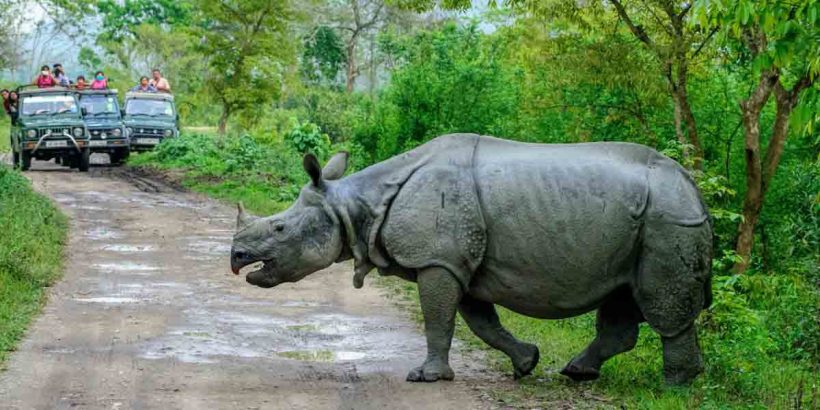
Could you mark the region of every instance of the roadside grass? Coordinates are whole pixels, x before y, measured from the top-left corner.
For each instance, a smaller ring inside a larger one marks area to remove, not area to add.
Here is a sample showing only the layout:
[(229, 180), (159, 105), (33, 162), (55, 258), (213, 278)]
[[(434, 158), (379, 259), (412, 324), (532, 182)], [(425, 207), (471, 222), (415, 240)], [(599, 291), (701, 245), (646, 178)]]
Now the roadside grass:
[(171, 171), (182, 185), (192, 190), (234, 203), (242, 201), (248, 209), (261, 215), (268, 215), (285, 209), (299, 195), (299, 188), (308, 180), (301, 165), (301, 156), (292, 151), (283, 144), (260, 144), (250, 136), (232, 137), (222, 137), (209, 133), (183, 134), (181, 138), (165, 141), (154, 151), (133, 155), (129, 158), (128, 165), (158, 171)]
[[(807, 276), (796, 273), (751, 273), (743, 276), (717, 275), (714, 281), (714, 303), (699, 319), (699, 334), (707, 371), (690, 386), (681, 388), (666, 386), (663, 380), (661, 340), (648, 326), (642, 325), (638, 345), (633, 351), (617, 356), (604, 365), (601, 378), (595, 382), (574, 383), (557, 372), (593, 339), (595, 330), (594, 313), (563, 320), (537, 320), (499, 308), (499, 314), (505, 326), (518, 338), (539, 345), (541, 361), (532, 376), (522, 379), (512, 387), (493, 388), (489, 394), (503, 406), (523, 408), (644, 408), (649, 409), (816, 408), (818, 387), (817, 362), (820, 355), (820, 296)], [(282, 210), (298, 196), (299, 189), (307, 180), (301, 165), (301, 156), (280, 143), (256, 140), (251, 137), (225, 137), (192, 134), (163, 143), (156, 151), (133, 156), (128, 164), (176, 174), (187, 188), (233, 202), (243, 201), (250, 211), (266, 215)], [(379, 278), (374, 281), (422, 323), (415, 284), (392, 278)], [(483, 350), (492, 368), (511, 376), (512, 369), (508, 359), (476, 338), (459, 318), (456, 333), (464, 348)]]
[(45, 289), (53, 283), (61, 274), (63, 246), (66, 242), (67, 220), (53, 205), (49, 200), (33, 191), (28, 181), (20, 173), (0, 164), (0, 252), (0, 366), (23, 335), (32, 318), (38, 313), (45, 300)]
[[(703, 312), (699, 321), (699, 337), (706, 367), (705, 372), (690, 387), (672, 387), (664, 384), (661, 339), (645, 324), (641, 325), (639, 340), (635, 350), (614, 357), (603, 366), (600, 380), (577, 383), (557, 373), (595, 337), (595, 314), (591, 313), (565, 320), (545, 320), (530, 318), (499, 307), (498, 312), (504, 326), (520, 340), (539, 345), (540, 362), (531, 376), (521, 379), (512, 388), (500, 387), (489, 393), (500, 405), (516, 408), (568, 408), (717, 409), (736, 408), (771, 409), (816, 408), (819, 381), (816, 365), (807, 349), (817, 348), (818, 340), (811, 335), (804, 335), (807, 346), (792, 345), (796, 340), (782, 340), (788, 331), (794, 332), (800, 321), (817, 320), (818, 296), (812, 287), (797, 277), (777, 278), (771, 275), (754, 274), (738, 279), (741, 294), (748, 293), (744, 307), (733, 305), (736, 301), (720, 300), (722, 292), (718, 290), (713, 308)], [(462, 343), (462, 349), (477, 349), (484, 352), (490, 367), (512, 378), (513, 369), (507, 357), (480, 341), (458, 316), (456, 336)], [(380, 277), (374, 281), (413, 315), (421, 328), (422, 318), (415, 284), (389, 277)], [(782, 299), (749, 292), (767, 282)], [(795, 302), (804, 308), (802, 312), (790, 306)], [(753, 315), (753, 320), (738, 318), (745, 315)]]
[(8, 117), (4, 114), (0, 114), (0, 152), (10, 152), (10, 121)]

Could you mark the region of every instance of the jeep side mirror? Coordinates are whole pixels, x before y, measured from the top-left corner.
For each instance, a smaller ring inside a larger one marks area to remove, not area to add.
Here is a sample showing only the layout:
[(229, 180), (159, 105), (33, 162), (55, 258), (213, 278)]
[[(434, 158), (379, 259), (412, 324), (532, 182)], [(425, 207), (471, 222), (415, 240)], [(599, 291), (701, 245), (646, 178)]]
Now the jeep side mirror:
[(81, 107), (81, 114), (84, 116), (88, 115), (87, 114), (87, 108), (85, 107)]

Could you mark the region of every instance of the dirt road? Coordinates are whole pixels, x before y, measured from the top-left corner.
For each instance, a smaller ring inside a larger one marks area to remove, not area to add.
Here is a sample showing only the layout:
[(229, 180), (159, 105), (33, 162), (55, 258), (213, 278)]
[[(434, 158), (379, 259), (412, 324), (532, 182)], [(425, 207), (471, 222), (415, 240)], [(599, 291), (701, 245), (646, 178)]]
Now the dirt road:
[(49, 195), (72, 220), (63, 280), (52, 289), (47, 306), (0, 374), (0, 407), (7, 409), (99, 408), (112, 409), (433, 409), (485, 408), (475, 387), (492, 378), (479, 364), (460, 355), (456, 346), (453, 363), (459, 380), (451, 383), (413, 384), (404, 382), (405, 373), (424, 359), (424, 338), (417, 328), (370, 284), (359, 290), (352, 288), (352, 268), (339, 264), (299, 282), (267, 290), (255, 288), (229, 273), (228, 255), (234, 223), (234, 210), (229, 206), (142, 180), (122, 177), (125, 172), (102, 167), (85, 174), (37, 161), (27, 175), (39, 191)]

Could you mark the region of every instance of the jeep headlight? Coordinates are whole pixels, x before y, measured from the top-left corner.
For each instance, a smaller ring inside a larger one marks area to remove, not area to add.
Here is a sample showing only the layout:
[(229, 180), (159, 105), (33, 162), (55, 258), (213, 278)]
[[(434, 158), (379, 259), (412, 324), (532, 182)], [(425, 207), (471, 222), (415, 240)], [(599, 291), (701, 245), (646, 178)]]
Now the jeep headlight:
[(133, 128), (129, 127), (127, 128), (126, 129), (126, 136), (129, 136), (133, 134)]
[(84, 133), (82, 128), (74, 128), (73, 131), (73, 135), (78, 138), (83, 136), (83, 132)]
[(116, 128), (112, 130), (112, 135), (115, 137), (120, 137), (122, 134), (121, 129), (117, 128)]
[(36, 130), (32, 129), (30, 129), (26, 131), (26, 136), (29, 138), (35, 138), (37, 134)]
[(168, 129), (167, 128), (164, 132), (164, 136), (167, 137), (173, 136), (171, 135), (173, 134), (172, 130)]

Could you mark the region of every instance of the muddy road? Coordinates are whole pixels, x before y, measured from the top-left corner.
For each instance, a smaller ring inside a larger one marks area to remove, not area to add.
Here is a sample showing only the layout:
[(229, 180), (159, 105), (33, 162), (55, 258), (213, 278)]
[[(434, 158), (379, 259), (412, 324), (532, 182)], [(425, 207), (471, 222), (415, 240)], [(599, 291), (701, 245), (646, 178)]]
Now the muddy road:
[(478, 398), (482, 386), (498, 378), (455, 347), (453, 362), (458, 381), (415, 385), (404, 381), (405, 374), (425, 358), (424, 337), (414, 324), (370, 284), (359, 290), (352, 289), (352, 267), (338, 264), (297, 284), (288, 284), (269, 290), (255, 288), (229, 273), (228, 256), (235, 218), (234, 210), (227, 205), (167, 187), (114, 168), (95, 167), (88, 174), (37, 161), (27, 175), (39, 191), (51, 197), (72, 220), (63, 279), (51, 289), (48, 304), (0, 375), (0, 407), (7, 409), (61, 409), (65, 408), (120, 409), (456, 409), (489, 407)]

